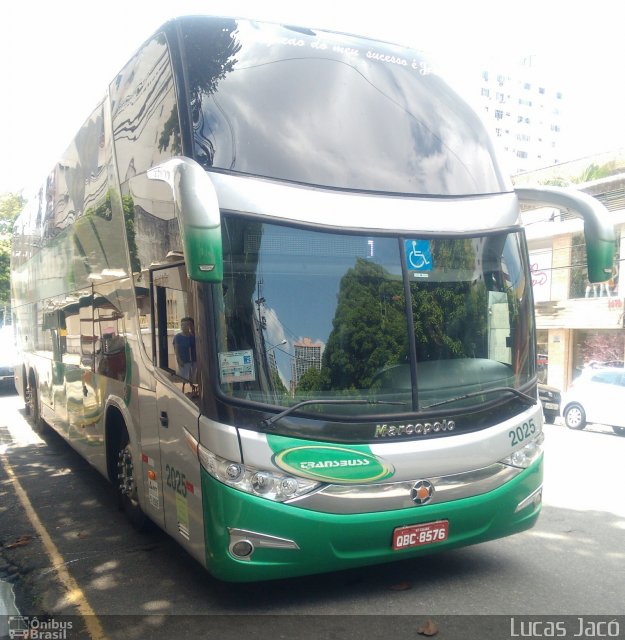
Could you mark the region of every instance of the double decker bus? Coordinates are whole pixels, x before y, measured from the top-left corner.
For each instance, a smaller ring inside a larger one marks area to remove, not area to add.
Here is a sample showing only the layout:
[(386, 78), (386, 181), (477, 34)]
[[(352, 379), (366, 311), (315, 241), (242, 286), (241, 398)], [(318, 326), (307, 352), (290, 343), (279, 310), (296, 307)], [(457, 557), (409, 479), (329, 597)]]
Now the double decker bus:
[(515, 190), (501, 170), (481, 121), (417, 51), (348, 35), (244, 20), (198, 16), (173, 19), (150, 37), (111, 82), (104, 95), (16, 223), (12, 247), (12, 310), (21, 359), (15, 380), (36, 428), (51, 427), (115, 485), (122, 508), (137, 528), (155, 522), (220, 580), (264, 580), (400, 560), (505, 536), (531, 527), (539, 516), (542, 487), (542, 411), (538, 402), (534, 316), (527, 248), (519, 212), (519, 200), (549, 203), (579, 212), (585, 218), (590, 279), (605, 280), (611, 270), (614, 238), (601, 206), (589, 197), (552, 188)]

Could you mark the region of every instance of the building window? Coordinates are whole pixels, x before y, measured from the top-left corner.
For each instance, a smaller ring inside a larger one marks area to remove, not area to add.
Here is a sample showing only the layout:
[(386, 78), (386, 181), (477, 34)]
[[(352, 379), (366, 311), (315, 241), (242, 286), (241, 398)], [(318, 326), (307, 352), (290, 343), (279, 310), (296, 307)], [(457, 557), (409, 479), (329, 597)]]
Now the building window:
[(527, 159), (528, 155), (526, 151), (518, 150), (517, 150), (516, 155), (519, 158)]
[(482, 77), (484, 81), (488, 81), (489, 79), (489, 72), (487, 71), (483, 71), (482, 73)]
[(539, 87), (539, 94), (545, 94), (545, 88), (541, 87)]
[(481, 95), (484, 97), (489, 97), (489, 89), (487, 88), (482, 88), (481, 91)]
[(499, 120), (503, 119), (503, 111), (500, 110), (496, 110), (495, 113), (495, 119)]

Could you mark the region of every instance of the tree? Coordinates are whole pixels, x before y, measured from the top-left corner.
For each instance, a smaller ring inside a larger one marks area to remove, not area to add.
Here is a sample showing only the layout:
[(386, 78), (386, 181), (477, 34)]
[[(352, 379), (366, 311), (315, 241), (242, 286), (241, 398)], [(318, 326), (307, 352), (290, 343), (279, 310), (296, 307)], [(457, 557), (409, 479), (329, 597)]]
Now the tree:
[(544, 180), (540, 181), (540, 184), (552, 186), (566, 187), (572, 184), (580, 184), (596, 180), (614, 175), (623, 171), (623, 166), (616, 161), (612, 161), (601, 165), (592, 163), (583, 170), (579, 175), (566, 177), (564, 176), (557, 176)]
[(408, 353), (407, 327), (402, 282), (394, 278), (380, 265), (358, 258), (354, 267), (348, 270), (341, 280), (333, 326), (324, 352), (321, 375), (322, 389), (347, 390), (368, 389), (375, 374), (387, 366), (404, 362)]
[(218, 85), (234, 68), (237, 62), (236, 55), (242, 46), (236, 37), (237, 27), (236, 20), (224, 19), (211, 24), (210, 33), (207, 32), (204, 24), (190, 24), (185, 35), (187, 81), (191, 115), (194, 125), (194, 138), (196, 158), (201, 165), (207, 167), (212, 166), (215, 154), (213, 142), (213, 133), (210, 128), (213, 124), (211, 117), (209, 126), (204, 126), (203, 103), (216, 92)]
[(297, 388), (298, 395), (309, 393), (309, 394), (314, 395), (321, 390), (321, 372), (314, 366), (310, 366), (301, 376)]
[(577, 184), (588, 182), (613, 175), (615, 172), (619, 172), (621, 169), (616, 167), (616, 162), (610, 162), (600, 166), (594, 163), (592, 163), (578, 176), (571, 178), (572, 182)]
[(5, 316), (10, 302), (10, 263), (11, 245), (10, 240), (3, 238), (0, 241), (0, 312)]
[(21, 194), (10, 193), (6, 193), (0, 196), (0, 233), (10, 233), (13, 223), (25, 205), (26, 201)]
[[(324, 351), (321, 374), (321, 390), (352, 390), (369, 389), (376, 375), (388, 367), (406, 363), (409, 357), (408, 334), (409, 330), (403, 282), (377, 264), (358, 258), (354, 266), (345, 273), (340, 283), (333, 326)], [(410, 283), (413, 324), (418, 362), (444, 359), (487, 357), (488, 293), (484, 282), (474, 282), (452, 277), (455, 272), (472, 273), (478, 260), (473, 242), (441, 239), (432, 242), (433, 261), (442, 274), (450, 273), (449, 281), (443, 278), (421, 279)]]
[(0, 308), (2, 312), (2, 322), (6, 321), (10, 308), (10, 266), (11, 244), (10, 233), (14, 222), (18, 215), (24, 207), (26, 201), (21, 194), (7, 193), (0, 196)]

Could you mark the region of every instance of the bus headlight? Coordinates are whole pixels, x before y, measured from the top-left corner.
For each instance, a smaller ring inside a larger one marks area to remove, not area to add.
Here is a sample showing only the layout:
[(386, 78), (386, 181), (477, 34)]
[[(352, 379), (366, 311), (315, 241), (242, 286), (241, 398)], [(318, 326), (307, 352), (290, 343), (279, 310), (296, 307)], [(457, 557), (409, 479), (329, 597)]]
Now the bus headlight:
[(538, 436), (513, 453), (509, 456), (501, 460), (502, 463), (511, 466), (519, 468), (527, 468), (542, 454), (543, 450), (544, 434), (541, 432)]
[(321, 483), (303, 478), (290, 476), (273, 471), (261, 470), (219, 457), (201, 445), (197, 445), (198, 457), (203, 468), (215, 479), (229, 486), (247, 493), (279, 502), (283, 502), (300, 496), (310, 492), (319, 487)]

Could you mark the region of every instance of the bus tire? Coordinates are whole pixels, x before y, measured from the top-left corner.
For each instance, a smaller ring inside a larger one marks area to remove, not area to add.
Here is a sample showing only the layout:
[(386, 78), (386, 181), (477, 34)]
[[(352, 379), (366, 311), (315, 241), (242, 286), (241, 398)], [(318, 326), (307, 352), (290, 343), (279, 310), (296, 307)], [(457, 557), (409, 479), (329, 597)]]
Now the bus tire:
[(35, 374), (31, 371), (28, 378), (28, 383), (26, 389), (26, 395), (25, 412), (30, 418), (31, 424), (35, 433), (42, 434), (45, 430), (46, 424), (41, 415), (41, 408), (38, 391), (38, 387)]
[(135, 467), (128, 432), (124, 424), (120, 435), (119, 446), (117, 453), (117, 482), (116, 487), (118, 498), (118, 506), (124, 513), (135, 529), (140, 532), (144, 532), (148, 530), (150, 525), (150, 521), (141, 508), (138, 498), (137, 491), (137, 486), (134, 479)]
[(575, 430), (583, 430), (586, 425), (586, 416), (583, 408), (579, 403), (574, 403), (567, 406), (563, 414), (565, 425), (569, 428)]

